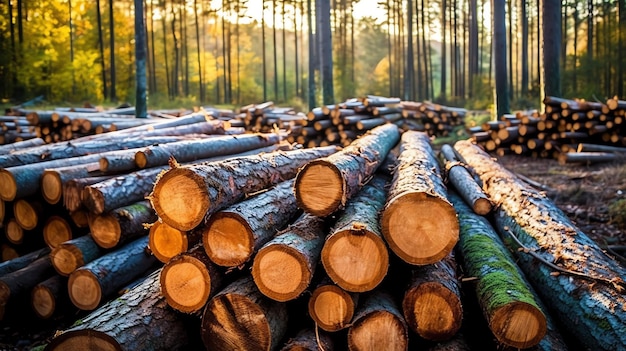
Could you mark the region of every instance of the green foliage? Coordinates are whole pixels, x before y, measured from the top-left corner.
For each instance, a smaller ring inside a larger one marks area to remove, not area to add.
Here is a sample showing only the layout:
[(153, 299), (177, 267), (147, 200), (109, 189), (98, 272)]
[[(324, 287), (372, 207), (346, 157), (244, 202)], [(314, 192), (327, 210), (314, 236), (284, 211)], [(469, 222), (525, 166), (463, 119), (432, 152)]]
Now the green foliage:
[(609, 215), (611, 219), (611, 222), (617, 226), (622, 229), (626, 229), (626, 199), (619, 199), (612, 202), (609, 206)]
[(483, 75), (476, 77), (473, 81), (472, 93), (472, 97), (468, 99), (465, 105), (466, 108), (472, 110), (492, 110), (494, 102), (493, 91), (493, 85), (489, 82), (488, 77)]

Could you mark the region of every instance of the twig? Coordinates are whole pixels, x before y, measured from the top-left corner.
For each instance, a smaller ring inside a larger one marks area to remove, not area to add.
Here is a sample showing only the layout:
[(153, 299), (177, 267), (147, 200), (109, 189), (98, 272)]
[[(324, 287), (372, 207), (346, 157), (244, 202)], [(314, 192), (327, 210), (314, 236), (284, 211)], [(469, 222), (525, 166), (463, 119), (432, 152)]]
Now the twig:
[(325, 350), (321, 342), (320, 341), (319, 332), (319, 328), (317, 323), (315, 323), (315, 330), (316, 342), (319, 350), (321, 351), (325, 351)]

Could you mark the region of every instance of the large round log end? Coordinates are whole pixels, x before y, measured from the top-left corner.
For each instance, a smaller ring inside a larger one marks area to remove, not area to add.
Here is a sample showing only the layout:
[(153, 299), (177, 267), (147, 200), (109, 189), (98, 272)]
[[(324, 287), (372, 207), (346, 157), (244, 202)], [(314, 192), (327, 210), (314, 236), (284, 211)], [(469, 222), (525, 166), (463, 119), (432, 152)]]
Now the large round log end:
[(301, 253), (294, 249), (280, 245), (269, 245), (260, 250), (255, 257), (252, 269), (252, 274), (254, 281), (260, 292), (274, 300), (282, 302), (288, 301), (294, 299), (302, 293), (306, 288), (311, 279), (312, 273), (308, 270), (306, 260)]
[(14, 204), (14, 216), (18, 223), (23, 229), (27, 230), (31, 230), (35, 228), (38, 224), (39, 216), (36, 209), (27, 201), (23, 199), (19, 199)]
[(89, 226), (92, 238), (101, 248), (114, 248), (118, 243), (121, 236), (121, 228), (119, 223), (114, 216), (107, 214), (95, 216), (92, 220), (90, 217)]
[(479, 215), (484, 216), (490, 213), (492, 209), (492, 205), (490, 201), (488, 199), (484, 198), (478, 198), (474, 203), (472, 207), (474, 212)]
[(43, 174), (41, 180), (41, 190), (44, 200), (50, 204), (57, 204), (60, 200), (62, 196), (63, 187), (61, 179), (59, 173), (51, 170), (46, 170)]
[(516, 302), (507, 304), (495, 311), (489, 323), (491, 329), (498, 340), (503, 344), (520, 349), (529, 348), (538, 344), (545, 335), (547, 330), (547, 324), (545, 315), (537, 307), (527, 303), (521, 302)]
[(43, 235), (45, 243), (52, 249), (56, 248), (59, 245), (64, 242), (72, 239), (72, 229), (67, 221), (63, 218), (59, 216), (50, 216), (46, 222), (43, 229)]
[(12, 201), (15, 199), (17, 192), (17, 184), (15, 179), (13, 175), (9, 172), (5, 170), (0, 170), (0, 198), (5, 201)]
[(311, 317), (321, 329), (330, 332), (338, 331), (347, 327), (352, 320), (356, 306), (353, 299), (348, 293), (337, 286), (333, 285), (323, 285), (314, 290), (308, 303), (308, 310)]
[(160, 276), (160, 280), (162, 292), (165, 297), (168, 304), (173, 308), (181, 312), (190, 313), (200, 310), (208, 301), (211, 290), (211, 278), (205, 264), (192, 256), (180, 255), (169, 261), (164, 267)]
[(158, 260), (163, 263), (166, 263), (175, 256), (189, 249), (189, 244), (186, 233), (181, 231), (161, 222), (156, 222), (150, 227), (149, 238), (149, 246), (151, 251)]
[(45, 351), (66, 351), (83, 350), (87, 348), (91, 350), (106, 351), (122, 351), (122, 349), (118, 342), (116, 342), (114, 338), (102, 332), (93, 330), (77, 330), (64, 333), (56, 337), (46, 346)]
[(295, 184), (295, 190), (297, 205), (305, 211), (319, 217), (324, 217), (329, 215), (336, 211), (345, 201), (345, 197), (346, 186), (345, 181), (336, 166), (331, 163), (324, 160), (315, 160), (306, 164), (301, 171), (297, 174)]
[(68, 291), (70, 299), (74, 305), (80, 309), (89, 311), (95, 309), (100, 303), (102, 296), (102, 290), (99, 282), (96, 276), (91, 272), (87, 270), (77, 270), (70, 274), (68, 282)]
[(43, 319), (47, 319), (51, 317), (54, 313), (56, 306), (56, 300), (53, 294), (47, 286), (39, 285), (32, 289), (31, 298), (32, 306), (35, 313), (39, 318)]
[(22, 243), (24, 238), (24, 230), (18, 223), (15, 219), (12, 219), (7, 222), (5, 229), (5, 233), (6, 237), (10, 243), (18, 245)]
[(246, 220), (239, 214), (232, 212), (218, 212), (212, 216), (207, 228), (203, 234), (203, 241), (205, 250), (210, 259), (219, 266), (233, 267), (241, 265), (250, 259), (254, 251), (254, 238), (252, 230)]
[(361, 319), (349, 329), (348, 336), (348, 344), (349, 350), (390, 350), (404, 351), (408, 349), (407, 335), (405, 327), (401, 320), (392, 313), (385, 311), (377, 311), (372, 313), (366, 318)]
[(66, 245), (62, 244), (52, 250), (50, 254), (51, 262), (53, 266), (58, 273), (63, 276), (68, 276), (74, 271), (78, 268), (84, 265), (84, 261), (83, 256), (81, 251), (73, 245)]
[(439, 341), (449, 339), (460, 329), (463, 315), (462, 306), (458, 296), (439, 283), (431, 282), (427, 282), (419, 285), (416, 289), (412, 289), (407, 292), (403, 300), (403, 309), (404, 315), (409, 326), (418, 334), (425, 339), (435, 341)]

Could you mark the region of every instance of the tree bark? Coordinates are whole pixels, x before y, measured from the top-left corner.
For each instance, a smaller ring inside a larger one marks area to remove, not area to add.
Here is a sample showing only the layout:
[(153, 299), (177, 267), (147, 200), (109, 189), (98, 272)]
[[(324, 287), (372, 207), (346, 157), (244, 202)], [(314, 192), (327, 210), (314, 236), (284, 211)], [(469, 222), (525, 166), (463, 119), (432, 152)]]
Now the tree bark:
[(148, 270), (155, 262), (154, 257), (145, 252), (149, 237), (145, 236), (126, 245), (117, 250), (100, 257), (75, 270), (69, 275), (68, 290), (71, 301), (77, 307), (83, 310), (94, 310), (100, 303), (119, 289)]
[(328, 333), (318, 333), (313, 329), (303, 329), (297, 333), (294, 337), (289, 339), (281, 349), (281, 351), (334, 351), (334, 346), (333, 340)]
[(492, 4), (492, 20), (494, 28), (493, 50), (495, 69), (495, 86), (497, 116), (499, 117), (510, 112), (509, 99), (509, 93), (507, 83), (507, 57), (506, 53), (507, 44), (506, 39), (505, 0), (494, 0)]
[[(563, 323), (577, 338), (581, 343), (592, 349), (614, 350), (626, 347), (626, 311), (615, 306), (626, 306), (626, 298), (623, 293), (626, 270), (613, 259), (607, 256), (595, 242), (573, 225), (567, 217), (549, 200), (534, 189), (520, 181), (511, 173), (493, 161), (489, 155), (467, 141), (456, 143), (455, 148), (476, 171), (483, 181), (483, 188), (496, 205), (495, 226), (500, 230), (506, 244), (515, 254), (518, 264), (542, 297), (556, 313)], [(518, 238), (524, 251), (517, 251), (521, 246), (513, 238)], [(544, 262), (555, 262), (551, 266)], [(541, 256), (542, 262), (535, 258)]]
[(57, 275), (56, 275), (36, 285), (33, 289), (31, 295), (31, 304), (36, 315), (42, 319), (49, 319), (54, 315), (68, 310), (69, 301), (67, 289), (67, 278)]
[(191, 314), (200, 311), (211, 297), (216, 293), (221, 286), (223, 281), (223, 274), (215, 264), (211, 261), (204, 251), (203, 245), (196, 245), (195, 247), (174, 257), (164, 266), (160, 276), (162, 293), (165, 297), (168, 304), (173, 308), (178, 311)]
[(0, 277), (0, 320), (3, 319), (4, 310), (8, 303), (22, 295), (28, 293), (34, 286), (50, 277), (54, 274), (50, 259), (47, 255), (33, 261), (25, 267), (12, 272)]
[(373, 130), (364, 136), (354, 141), (351, 145), (336, 153), (323, 159), (311, 161), (305, 165), (296, 177), (295, 189), (298, 206), (307, 212), (316, 216), (325, 217), (345, 206), (347, 201), (359, 191), (364, 183), (376, 170), (386, 157), (389, 151), (397, 142), (400, 135), (397, 126), (392, 123)]
[(277, 231), (285, 227), (294, 216), (298, 210), (293, 190), (293, 179), (281, 183), (274, 188), (231, 206), (212, 215), (207, 225), (207, 229), (203, 231), (203, 241), (205, 250), (212, 261), (221, 266), (232, 267), (243, 265), (266, 243), (276, 235)]
[(353, 199), (349, 201), (345, 209), (338, 218), (324, 244), (321, 255), (321, 259), (326, 272), (333, 281), (343, 289), (353, 292), (361, 292), (370, 291), (380, 284), (387, 273), (389, 263), (388, 250), (383, 239), (379, 222), (379, 214), (385, 205), (387, 178), (382, 176), (375, 176)]
[(16, 142), (9, 144), (0, 146), (0, 155), (4, 155), (14, 153), (21, 150), (41, 146), (45, 144), (45, 142), (41, 137), (32, 139)]
[(357, 305), (359, 295), (356, 293), (350, 293), (333, 284), (329, 279), (323, 279), (312, 292), (311, 296), (308, 302), (308, 311), (310, 316), (321, 329), (330, 332), (338, 331), (348, 327), (352, 321)]
[(542, 88), (544, 96), (562, 96), (561, 81), (561, 69), (560, 65), (562, 33), (561, 26), (561, 3), (554, 1), (543, 1), (541, 10), (542, 14), (542, 40), (543, 68), (542, 73), (543, 77), (542, 81), (544, 84)]
[(146, 85), (147, 81), (146, 74), (146, 58), (147, 54), (146, 35), (144, 16), (144, 0), (134, 0), (134, 18), (135, 40), (135, 66), (136, 88), (135, 94), (136, 116), (138, 118), (147, 118), (147, 89)]
[(178, 230), (158, 220), (151, 225), (149, 235), (149, 246), (152, 253), (161, 263), (166, 263), (175, 256), (179, 254), (187, 251), (201, 241), (202, 237), (202, 228), (197, 228), (188, 232)]
[(57, 273), (63, 276), (68, 276), (78, 268), (96, 259), (102, 255), (103, 251), (89, 235), (85, 235), (65, 242), (53, 249), (50, 254), (51, 262)]
[(269, 351), (276, 348), (287, 330), (288, 316), (286, 304), (277, 302), (267, 298), (258, 289), (249, 275), (230, 284), (209, 301), (203, 313), (201, 328), (201, 334), (204, 345), (207, 349), (228, 351), (236, 349), (243, 350), (248, 349), (265, 350)]
[[(98, 164), (96, 163), (90, 163), (82, 165), (75, 165), (64, 167), (53, 168), (44, 170), (41, 176), (41, 194), (48, 204), (54, 205), (60, 202), (61, 198), (65, 196), (64, 191), (65, 193), (66, 184), (75, 179), (88, 177), (92, 179), (95, 177), (102, 179), (103, 176), (101, 172), (97, 170)], [(78, 203), (80, 206), (80, 198), (78, 198)]]
[(458, 240), (458, 234), (459, 228), (456, 213), (446, 198), (446, 190), (440, 175), (438, 163), (435, 158), (426, 133), (407, 131), (402, 136), (400, 146), (400, 153), (395, 174), (387, 197), (387, 201), (381, 217), (381, 225), (383, 234), (388, 244), (395, 254), (408, 263), (416, 265), (430, 264), (439, 261), (449, 254)]
[[(86, 186), (98, 183), (111, 178), (115, 176), (101, 176), (99, 177), (88, 177), (84, 178), (72, 179), (68, 181), (64, 184), (62, 184), (63, 202), (64, 207), (68, 210), (71, 214), (80, 209), (83, 208), (82, 197), (83, 190)], [(80, 227), (76, 222), (75, 224)]]
[(35, 251), (33, 251), (25, 255), (9, 260), (0, 263), (0, 277), (4, 276), (8, 274), (23, 268), (27, 266), (36, 260), (43, 257), (47, 256), (50, 252), (50, 248), (42, 248)]
[(130, 205), (118, 208), (104, 214), (95, 216), (89, 218), (89, 226), (92, 238), (101, 248), (111, 248), (116, 247), (136, 238), (147, 234), (148, 232), (144, 224), (154, 222), (157, 218), (155, 212), (148, 201), (141, 201)]
[(321, 71), (321, 78), (323, 98), (323, 105), (334, 104), (333, 76), (332, 43), (332, 35), (330, 19), (330, 0), (316, 0), (319, 4), (320, 13), (316, 13), (316, 17), (319, 18), (320, 29), (318, 28), (318, 36), (320, 51)]
[(245, 194), (260, 190), (286, 179), (292, 178), (300, 167), (310, 160), (329, 155), (336, 151), (336, 147), (321, 148), (270, 153), (232, 159), (218, 162), (180, 167), (176, 165), (157, 179), (153, 192), (150, 197), (151, 201), (159, 216), (164, 222), (179, 230), (190, 230), (209, 218), (215, 212), (240, 200)]
[(320, 257), (325, 235), (325, 228), (323, 219), (307, 214), (303, 214), (295, 222), (264, 245), (258, 252), (254, 259), (252, 267), (252, 275), (257, 286), (263, 294), (275, 300), (283, 302), (295, 299), (308, 287), (313, 276)]

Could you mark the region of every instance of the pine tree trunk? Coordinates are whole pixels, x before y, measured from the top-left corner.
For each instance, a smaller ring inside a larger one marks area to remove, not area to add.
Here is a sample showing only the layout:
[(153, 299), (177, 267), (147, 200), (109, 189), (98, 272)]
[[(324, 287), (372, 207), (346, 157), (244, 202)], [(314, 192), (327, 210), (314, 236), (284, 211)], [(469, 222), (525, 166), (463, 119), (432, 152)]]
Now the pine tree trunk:
[(202, 238), (202, 227), (197, 228), (188, 232), (178, 230), (158, 220), (151, 225), (149, 235), (149, 246), (152, 253), (161, 263), (166, 263), (175, 256), (188, 250), (200, 242)]
[(359, 296), (357, 293), (350, 293), (333, 284), (329, 279), (323, 279), (312, 292), (308, 304), (308, 311), (310, 316), (321, 329), (330, 332), (338, 331), (348, 327), (352, 320), (356, 309)]
[(96, 259), (102, 255), (103, 251), (89, 235), (86, 235), (81, 237), (67, 241), (54, 248), (50, 254), (50, 258), (57, 273), (63, 276), (68, 276), (78, 268)]
[(140, 236), (148, 234), (148, 231), (144, 225), (155, 221), (157, 217), (154, 211), (148, 201), (142, 201), (128, 206), (118, 208), (104, 214), (95, 216), (90, 216), (89, 221), (91, 236), (98, 245), (103, 248), (112, 248), (123, 244)]

